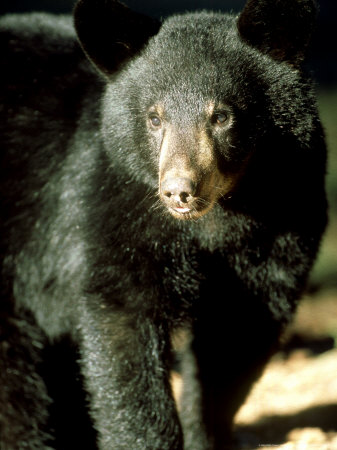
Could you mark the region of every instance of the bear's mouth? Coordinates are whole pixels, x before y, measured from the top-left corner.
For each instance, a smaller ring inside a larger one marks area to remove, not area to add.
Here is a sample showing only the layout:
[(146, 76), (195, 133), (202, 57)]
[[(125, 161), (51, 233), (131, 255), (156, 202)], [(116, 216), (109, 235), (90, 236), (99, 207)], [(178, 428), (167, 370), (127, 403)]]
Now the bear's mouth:
[(176, 212), (180, 214), (186, 214), (191, 212), (192, 210), (193, 212), (192, 208), (186, 207), (180, 207), (178, 206), (174, 208), (171, 208)]
[(210, 201), (205, 199), (197, 198), (193, 198), (193, 200), (189, 200), (189, 204), (185, 204), (179, 200), (169, 199), (161, 197), (162, 201), (166, 207), (169, 213), (174, 217), (181, 220), (194, 220), (199, 218), (204, 215), (211, 210), (214, 205), (214, 201)]

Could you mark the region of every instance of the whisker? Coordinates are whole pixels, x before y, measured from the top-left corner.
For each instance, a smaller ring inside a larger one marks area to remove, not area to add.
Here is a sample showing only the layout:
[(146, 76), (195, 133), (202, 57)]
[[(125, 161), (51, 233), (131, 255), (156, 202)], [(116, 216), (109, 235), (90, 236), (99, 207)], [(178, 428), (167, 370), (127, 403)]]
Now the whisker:
[(162, 205), (160, 200), (159, 199), (157, 200), (151, 205), (151, 209), (156, 210), (160, 208), (162, 208), (163, 205)]
[(212, 202), (211, 202), (208, 200), (201, 197), (199, 197), (196, 202), (197, 204), (204, 205), (208, 206), (211, 205)]

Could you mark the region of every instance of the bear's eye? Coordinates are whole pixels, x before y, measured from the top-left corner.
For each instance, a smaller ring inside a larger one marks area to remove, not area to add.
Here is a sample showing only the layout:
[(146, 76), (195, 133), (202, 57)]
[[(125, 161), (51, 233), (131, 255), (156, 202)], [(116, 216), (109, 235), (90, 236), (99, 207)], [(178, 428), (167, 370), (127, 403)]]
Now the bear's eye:
[(221, 126), (222, 125), (226, 124), (226, 121), (227, 123), (229, 117), (227, 113), (225, 112), (217, 112), (216, 114), (215, 112), (212, 118), (212, 121), (213, 123)]
[(155, 129), (161, 128), (162, 122), (159, 116), (155, 114), (151, 114), (149, 117), (149, 119), (151, 126)]

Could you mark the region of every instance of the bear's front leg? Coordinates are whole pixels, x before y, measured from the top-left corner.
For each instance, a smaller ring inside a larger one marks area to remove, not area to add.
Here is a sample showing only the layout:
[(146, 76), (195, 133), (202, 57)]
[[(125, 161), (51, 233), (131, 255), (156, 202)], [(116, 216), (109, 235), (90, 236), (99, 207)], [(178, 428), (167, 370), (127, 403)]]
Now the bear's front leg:
[(46, 343), (46, 337), (30, 315), (25, 312), (15, 312), (5, 297), (0, 299), (3, 308), (0, 312), (0, 450), (31, 449), (51, 449), (52, 437), (48, 432), (48, 414), (51, 403), (46, 386), (41, 374), (41, 368), (42, 358), (41, 351)]
[[(259, 377), (266, 362), (273, 352), (280, 332), (279, 324), (273, 321), (266, 305), (242, 288), (235, 281), (233, 275), (225, 278), (214, 270), (214, 277), (209, 276), (209, 282), (202, 290), (197, 317), (193, 326), (193, 336), (181, 357), (183, 388), (180, 400), (181, 416), (185, 439), (185, 450), (220, 450), (237, 447), (233, 442), (232, 429), (234, 416), (243, 402), (253, 382)], [(203, 428), (207, 436), (205, 444), (200, 436)], [(226, 292), (221, 291), (221, 282), (226, 279)], [(201, 386), (195, 383), (197, 378)]]
[(181, 429), (170, 387), (168, 362), (169, 352), (168, 337), (162, 324), (154, 324), (150, 319), (139, 314), (127, 314), (122, 311), (109, 311), (109, 307), (101, 303), (98, 307), (96, 302), (88, 303), (81, 308), (80, 321), (82, 368), (86, 382), (94, 425), (98, 432), (100, 449), (178, 450), (183, 448)]

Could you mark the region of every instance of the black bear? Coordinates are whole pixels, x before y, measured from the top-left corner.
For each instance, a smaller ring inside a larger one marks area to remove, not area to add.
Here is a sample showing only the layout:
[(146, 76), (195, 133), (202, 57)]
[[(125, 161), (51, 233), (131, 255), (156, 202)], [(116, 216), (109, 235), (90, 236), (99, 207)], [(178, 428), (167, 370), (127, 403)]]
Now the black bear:
[[(74, 19), (40, 13), (4, 16), (1, 20), (1, 262), (0, 365), (0, 445), (2, 449), (87, 448), (141, 450), (222, 449), (227, 447), (234, 415), (271, 354), (276, 350), (281, 331), (291, 318), (315, 258), (326, 221), (324, 180), (326, 151), (313, 88), (303, 62), (316, 16), (315, 0), (249, 0), (239, 17), (206, 11), (173, 16), (162, 23), (135, 12), (115, 0), (79, 0), (75, 6)], [(178, 357), (184, 388), (177, 408), (172, 394), (170, 371), (174, 362), (172, 341), (178, 332), (185, 336)]]

